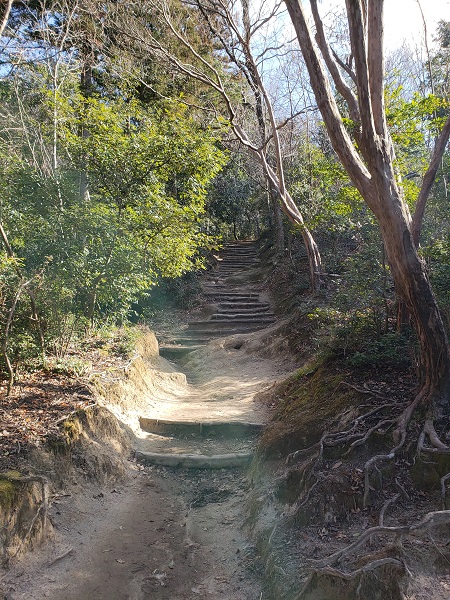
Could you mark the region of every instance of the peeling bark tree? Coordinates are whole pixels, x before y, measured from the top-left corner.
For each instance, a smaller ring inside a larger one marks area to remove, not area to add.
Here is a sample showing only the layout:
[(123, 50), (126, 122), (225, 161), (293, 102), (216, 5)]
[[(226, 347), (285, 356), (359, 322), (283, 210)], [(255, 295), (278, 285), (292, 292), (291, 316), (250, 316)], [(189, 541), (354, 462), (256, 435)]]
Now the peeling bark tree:
[[(395, 177), (393, 144), (386, 124), (384, 100), (383, 23), (383, 0), (346, 0), (346, 6), (354, 68), (352, 86), (347, 84), (326, 42), (316, 0), (310, 0), (317, 33), (315, 46), (300, 0), (285, 0), (309, 74), (311, 85), (333, 146), (349, 176), (378, 221), (397, 292), (411, 314), (420, 346), (420, 367), (421, 389), (414, 401), (399, 419), (395, 440), (400, 444), (404, 441), (409, 420), (416, 407), (426, 407), (427, 416), (421, 442), (427, 436), (432, 446), (446, 452), (450, 450), (442, 440), (448, 433), (450, 410), (450, 356), (448, 342), (442, 319), (423, 262), (418, 255), (412, 233), (412, 218), (404, 201), (401, 187)], [(348, 106), (349, 114), (354, 122), (358, 147), (354, 145), (345, 128), (331, 88), (330, 76)], [(436, 156), (444, 151), (450, 128), (447, 124), (438, 140), (432, 163), (436, 164)], [(432, 167), (428, 170), (420, 205), (425, 202), (436, 172)]]

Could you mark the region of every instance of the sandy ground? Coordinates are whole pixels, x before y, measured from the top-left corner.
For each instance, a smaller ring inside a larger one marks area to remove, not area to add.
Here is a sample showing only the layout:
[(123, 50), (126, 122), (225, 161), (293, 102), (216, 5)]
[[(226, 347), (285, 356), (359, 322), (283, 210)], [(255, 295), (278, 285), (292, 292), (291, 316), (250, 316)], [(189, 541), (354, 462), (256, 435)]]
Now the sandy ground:
[(146, 599), (179, 600), (206, 598), (213, 600), (253, 600), (261, 597), (257, 577), (258, 567), (254, 552), (241, 530), (242, 518), (241, 509), (245, 483), (242, 474), (230, 472), (216, 473), (198, 472), (182, 473), (159, 469), (146, 469), (130, 464), (129, 478), (124, 484), (111, 490), (97, 490), (89, 485), (53, 503), (50, 515), (56, 529), (55, 539), (14, 566), (3, 582), (8, 600), (142, 600)]

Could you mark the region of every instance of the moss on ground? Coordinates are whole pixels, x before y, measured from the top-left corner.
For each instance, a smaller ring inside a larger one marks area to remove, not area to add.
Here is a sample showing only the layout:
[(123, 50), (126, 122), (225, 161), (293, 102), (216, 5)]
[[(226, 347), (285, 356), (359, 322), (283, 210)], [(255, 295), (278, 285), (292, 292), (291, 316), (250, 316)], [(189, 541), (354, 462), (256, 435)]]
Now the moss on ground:
[(15, 485), (14, 479), (17, 479), (21, 477), (20, 473), (16, 471), (7, 471), (3, 473), (0, 473), (0, 506), (3, 511), (7, 511), (12, 507), (16, 499), (19, 492), (19, 486)]
[[(76, 415), (73, 416), (64, 421), (63, 428), (64, 434), (68, 444), (72, 443), (77, 441), (81, 434), (83, 429), (82, 425)], [(83, 411), (77, 411), (81, 415)]]
[(266, 429), (261, 439), (260, 450), (267, 456), (274, 456), (285, 455), (301, 448), (309, 447), (319, 440), (325, 430), (329, 429), (342, 413), (360, 402), (360, 395), (353, 390), (342, 385), (345, 376), (329, 365), (323, 364), (309, 364), (296, 372), (271, 390), (269, 402), (275, 405), (272, 421)]

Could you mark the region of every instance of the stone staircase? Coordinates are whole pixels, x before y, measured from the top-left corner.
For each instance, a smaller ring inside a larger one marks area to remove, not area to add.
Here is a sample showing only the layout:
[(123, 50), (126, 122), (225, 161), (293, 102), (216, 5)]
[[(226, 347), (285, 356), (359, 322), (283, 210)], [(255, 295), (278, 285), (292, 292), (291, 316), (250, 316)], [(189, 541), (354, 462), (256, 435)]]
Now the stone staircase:
[[(250, 462), (256, 439), (263, 426), (263, 416), (255, 412), (252, 393), (245, 389), (248, 384), (247, 379), (243, 387), (245, 392), (232, 392), (233, 383), (223, 378), (219, 367), (216, 379), (218, 401), (206, 392), (193, 391), (193, 401), (188, 397), (189, 393), (169, 410), (145, 415), (140, 418), (140, 427), (145, 434), (135, 457), (142, 462), (174, 467), (215, 469), (244, 467)], [(175, 362), (182, 358), (186, 360), (197, 351), (204, 353), (199, 360), (208, 360), (207, 344), (211, 341), (237, 334), (248, 334), (262, 329), (274, 323), (276, 318), (268, 302), (263, 298), (257, 282), (261, 265), (256, 244), (252, 242), (227, 243), (217, 258), (217, 266), (204, 277), (202, 284), (203, 297), (210, 310), (208, 318), (192, 321), (169, 341), (160, 345), (160, 355)], [(240, 347), (237, 339), (234, 352)], [(247, 357), (248, 362), (254, 359)]]
[(275, 316), (271, 309), (270, 304), (260, 298), (261, 294), (255, 283), (251, 283), (247, 276), (255, 272), (261, 265), (256, 244), (251, 242), (226, 243), (217, 260), (217, 266), (207, 277), (202, 286), (203, 295), (206, 301), (214, 306), (214, 312), (208, 319), (190, 322), (185, 330), (169, 345), (162, 345), (160, 351), (162, 356), (171, 359), (192, 351), (191, 345), (197, 348), (216, 338), (253, 332), (266, 327), (275, 322)]

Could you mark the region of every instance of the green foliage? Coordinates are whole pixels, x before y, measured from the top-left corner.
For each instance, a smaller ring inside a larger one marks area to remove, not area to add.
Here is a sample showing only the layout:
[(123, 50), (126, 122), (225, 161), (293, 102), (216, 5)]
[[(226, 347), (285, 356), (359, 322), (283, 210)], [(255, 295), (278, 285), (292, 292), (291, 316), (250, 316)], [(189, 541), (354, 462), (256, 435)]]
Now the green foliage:
[(161, 280), (150, 292), (147, 297), (143, 299), (133, 307), (134, 311), (132, 318), (133, 321), (147, 323), (170, 321), (170, 314), (176, 310), (190, 310), (198, 305), (201, 289), (200, 281), (197, 272), (189, 272), (180, 277), (171, 279), (167, 278)]
[(207, 206), (207, 211), (213, 225), (224, 237), (241, 239), (255, 237), (259, 234), (258, 225), (263, 221), (262, 194), (261, 186), (248, 174), (252, 164), (247, 164), (241, 155), (236, 154), (229, 162), (223, 170), (215, 178), (208, 197)]
[(305, 316), (314, 351), (325, 359), (331, 359), (341, 361), (348, 366), (357, 368), (404, 367), (410, 364), (409, 340), (395, 332), (396, 322), (396, 300), (391, 276), (376, 229), (373, 225), (367, 224), (360, 228), (356, 245), (340, 263), (340, 274), (333, 281), (322, 304), (313, 310), (309, 309)]
[(448, 112), (449, 106), (448, 100), (431, 94), (423, 96), (416, 92), (410, 100), (404, 97), (402, 87), (392, 90), (388, 90), (386, 94), (386, 115), (392, 138), (396, 148), (396, 165), (402, 178), (402, 185), (407, 203), (413, 207), (418, 195), (422, 179), (428, 165), (429, 157), (429, 144), (442, 128)]
[(297, 201), (310, 227), (314, 230), (326, 227), (330, 231), (339, 231), (347, 228), (349, 220), (362, 203), (361, 198), (349, 180), (342, 166), (334, 156), (329, 156), (320, 148), (307, 141), (300, 148), (299, 156), (293, 161), (289, 170), (290, 188), (294, 197)]
[[(147, 295), (150, 288), (164, 277), (176, 277), (202, 266), (202, 249), (212, 246), (213, 238), (204, 232), (205, 204), (209, 185), (227, 160), (225, 153), (218, 148), (216, 132), (204, 127), (187, 114), (187, 110), (170, 101), (149, 108), (131, 97), (84, 96), (78, 83), (62, 65), (60, 85), (54, 89), (44, 66), (31, 66), (18, 73), (16, 85), (6, 81), (0, 91), (17, 127), (0, 128), (0, 177), (4, 190), (1, 201), (1, 219), (15, 258), (3, 257), (0, 266), (0, 286), (3, 290), (3, 327), (22, 277), (30, 280), (39, 313), (39, 330), (31, 317), (30, 303), (24, 293), (18, 302), (8, 340), (8, 352), (14, 364), (34, 359), (40, 352), (40, 331), (47, 349), (60, 363), (73, 342), (83, 339), (92, 323), (125, 323), (133, 305)], [(89, 195), (80, 195), (80, 178), (84, 173), (89, 183)]]
[(367, 345), (360, 350), (355, 351), (348, 359), (348, 363), (352, 366), (357, 367), (381, 367), (386, 366), (390, 367), (395, 366), (407, 366), (411, 364), (411, 359), (408, 340), (400, 334), (396, 333), (388, 333), (375, 340), (371, 339), (367, 340)]
[(434, 88), (436, 95), (442, 98), (449, 98), (450, 83), (450, 21), (441, 20), (438, 24), (436, 37), (439, 47), (437, 51), (432, 58), (431, 62), (431, 66)]
[(349, 366), (359, 368), (377, 368), (408, 367), (411, 363), (410, 340), (403, 335), (392, 331), (380, 333), (375, 330), (372, 316), (369, 311), (348, 310), (346, 311), (328, 307), (316, 309), (308, 314), (307, 318), (312, 324), (313, 331), (312, 340), (316, 350), (323, 359), (340, 361)]
[(297, 156), (291, 160), (287, 173), (288, 186), (319, 246), (327, 271), (334, 273), (341, 271), (342, 262), (361, 237), (361, 228), (364, 223), (371, 222), (371, 218), (359, 194), (333, 152), (330, 152), (328, 146), (321, 144), (322, 129), (320, 128), (312, 141), (307, 140), (301, 145)]

